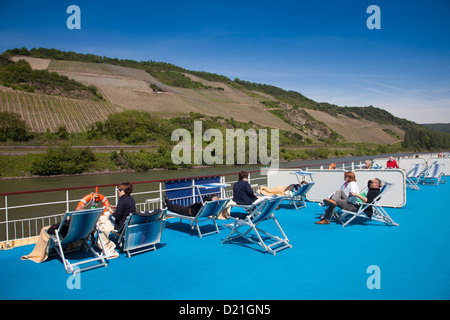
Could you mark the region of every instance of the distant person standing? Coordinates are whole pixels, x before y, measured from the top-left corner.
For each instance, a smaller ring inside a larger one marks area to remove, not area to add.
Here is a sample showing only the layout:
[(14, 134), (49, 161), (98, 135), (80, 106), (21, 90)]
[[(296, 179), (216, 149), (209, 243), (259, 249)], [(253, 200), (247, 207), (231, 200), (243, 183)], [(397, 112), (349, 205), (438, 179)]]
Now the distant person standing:
[(387, 162), (387, 168), (399, 168), (399, 167), (395, 159), (391, 156), (390, 156), (388, 161)]

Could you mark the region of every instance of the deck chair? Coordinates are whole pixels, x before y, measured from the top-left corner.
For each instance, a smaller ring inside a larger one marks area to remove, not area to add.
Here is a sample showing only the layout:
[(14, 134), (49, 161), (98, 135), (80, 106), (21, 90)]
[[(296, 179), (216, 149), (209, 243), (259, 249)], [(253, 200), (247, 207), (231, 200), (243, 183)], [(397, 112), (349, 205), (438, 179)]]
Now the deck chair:
[(296, 210), (306, 207), (306, 203), (305, 200), (306, 194), (312, 187), (312, 186), (316, 183), (312, 182), (310, 183), (302, 184), (300, 188), (290, 196), (287, 196), (287, 200), (292, 204), (295, 206)]
[(439, 185), (441, 183), (445, 183), (446, 181), (445, 175), (443, 171), (443, 169), (444, 165), (440, 163), (434, 162), (422, 175), (420, 178), (420, 183), (425, 184)]
[(406, 175), (406, 186), (414, 190), (420, 190), (420, 187), (417, 185), (419, 181), (420, 176), (424, 170), (424, 165), (422, 164), (413, 164), (410, 169)]
[[(103, 266), (107, 267), (107, 254), (105, 251), (101, 237), (98, 237), (101, 245), (101, 254), (98, 253), (92, 248), (91, 243), (96, 243), (89, 239), (90, 235), (98, 232), (96, 224), (103, 212), (104, 208), (96, 208), (98, 209), (93, 209), (78, 211), (68, 212), (64, 215), (63, 222), (70, 217), (70, 224), (65, 238), (61, 236), (61, 229), (64, 223), (60, 223), (59, 229), (55, 230), (55, 235), (50, 235), (49, 253), (53, 247), (55, 249), (62, 260), (66, 272), (75, 274), (82, 271)], [(91, 259), (86, 259), (76, 263), (70, 263), (66, 256), (68, 252), (66, 248), (69, 244), (81, 240), (82, 240), (83, 244), (95, 257)], [(99, 263), (82, 268), (77, 267), (80, 265), (89, 264), (98, 261)]]
[(128, 257), (132, 255), (154, 250), (156, 250), (156, 244), (160, 243), (167, 211), (167, 209), (162, 210), (158, 209), (150, 213), (146, 212), (134, 213), (129, 215), (121, 231), (118, 241), (119, 245), (126, 252)]
[[(224, 243), (241, 237), (248, 240), (253, 243), (258, 245), (266, 252), (268, 252), (274, 255), (281, 250), (292, 247), (286, 235), (275, 217), (274, 211), (285, 198), (286, 197), (272, 197), (266, 199), (257, 206), (243, 219), (231, 217), (234, 221), (232, 224), (225, 224), (223, 225), (231, 230), (230, 234), (221, 242)], [(260, 224), (267, 221), (274, 221), (281, 234), (281, 237), (273, 235), (260, 228)], [(241, 230), (247, 229), (241, 232)]]
[[(225, 208), (230, 200), (231, 199), (223, 199), (219, 200), (211, 201), (206, 201), (198, 212), (195, 217), (182, 215), (171, 211), (167, 211), (167, 217), (171, 217), (180, 218), (180, 224), (183, 218), (191, 221), (190, 225), (191, 229), (196, 229), (200, 238), (202, 238), (202, 236), (214, 233), (220, 233), (216, 220), (219, 215)], [(215, 230), (207, 233), (202, 233), (200, 227), (199, 223), (207, 221), (212, 221), (215, 227)]]
[[(399, 226), (399, 224), (394, 222), (392, 218), (390, 217), (382, 206), (378, 204), (379, 201), (382, 197), (385, 194), (391, 189), (394, 184), (390, 183), (384, 182), (380, 190), (380, 194), (370, 203), (365, 203), (361, 204), (356, 212), (341, 209), (340, 212), (339, 220), (342, 224), (342, 228), (346, 226), (357, 217), (361, 217), (377, 221), (383, 222), (389, 225), (395, 226)], [(371, 219), (365, 214), (365, 210), (371, 205), (373, 212)], [(349, 216), (352, 216), (345, 221), (343, 220)]]

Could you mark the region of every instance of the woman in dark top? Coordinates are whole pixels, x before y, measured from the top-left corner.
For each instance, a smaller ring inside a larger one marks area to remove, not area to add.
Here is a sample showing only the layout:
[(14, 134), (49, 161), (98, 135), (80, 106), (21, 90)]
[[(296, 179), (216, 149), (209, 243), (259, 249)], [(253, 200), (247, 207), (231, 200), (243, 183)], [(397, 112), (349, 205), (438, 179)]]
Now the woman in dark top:
[(250, 184), (248, 182), (248, 173), (244, 171), (240, 171), (242, 172), (239, 172), (239, 180), (234, 184), (233, 189), (233, 199), (232, 199), (236, 204), (241, 205), (249, 205), (253, 203), (254, 201), (258, 199), (251, 188)]
[(114, 229), (119, 230), (122, 226), (126, 220), (130, 213), (136, 212), (136, 208), (135, 201), (131, 195), (133, 189), (133, 185), (127, 182), (126, 183), (122, 183), (118, 185), (118, 191), (120, 199), (119, 200), (112, 216), (115, 220), (114, 221)]

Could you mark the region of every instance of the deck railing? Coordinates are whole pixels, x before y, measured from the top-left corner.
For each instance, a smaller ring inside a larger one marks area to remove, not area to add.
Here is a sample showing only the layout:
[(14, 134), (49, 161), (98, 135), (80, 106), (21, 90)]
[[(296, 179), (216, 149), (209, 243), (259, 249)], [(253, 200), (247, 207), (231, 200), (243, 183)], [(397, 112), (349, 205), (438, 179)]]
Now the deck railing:
[[(96, 186), (89, 186), (65, 188), (38, 190), (3, 193), (0, 196), (4, 198), (4, 206), (0, 208), (0, 248), (8, 248), (19, 240), (33, 239), (39, 235), (41, 229), (45, 226), (51, 225), (61, 221), (66, 211), (74, 210), (76, 205), (80, 200), (80, 196), (71, 194), (78, 194), (83, 190), (89, 190), (89, 193), (96, 188), (103, 190), (107, 190), (114, 189), (113, 193), (103, 195), (109, 200), (111, 204), (118, 204), (117, 185), (98, 185)], [(136, 185), (143, 185), (138, 189), (146, 189), (149, 191), (132, 192), (133, 197), (136, 201), (136, 209), (139, 211), (151, 211), (162, 206), (162, 200), (163, 196), (166, 191), (164, 182), (180, 179), (169, 179), (165, 180), (144, 181), (132, 182), (136, 189)], [(56, 192), (65, 193), (64, 199), (55, 201), (39, 202), (15, 205), (9, 205), (9, 199), (16, 197), (21, 197), (26, 195), (55, 193)], [(185, 205), (194, 197), (199, 196), (192, 187), (184, 187), (180, 188), (170, 189), (170, 191), (186, 189), (188, 188), (194, 190), (191, 196), (172, 199), (175, 203)], [(253, 189), (256, 189), (261, 182), (265, 183), (266, 177), (257, 175), (256, 170), (252, 178), (252, 172), (249, 173), (250, 179)], [(32, 215), (37, 211), (41, 212), (54, 213), (37, 217), (30, 216), (17, 218), (17, 212), (21, 211), (23, 216), (24, 209), (28, 209), (28, 215)], [(231, 185), (235, 183), (230, 176), (230, 182), (225, 179), (232, 174), (234, 179), (237, 173), (229, 174), (218, 175), (221, 183), (226, 183)], [(218, 195), (221, 197), (227, 197), (232, 196), (232, 190), (222, 190)], [(190, 179), (195, 186), (195, 179), (207, 177), (206, 176), (198, 177), (182, 178), (184, 181)], [(207, 193), (201, 193), (207, 195), (212, 193)]]
[[(60, 222), (66, 211), (74, 210), (73, 203), (78, 203), (80, 200), (80, 194), (81, 190), (89, 190), (90, 194), (96, 187), (109, 192), (113, 189), (112, 194), (104, 194), (109, 200), (111, 204), (117, 204), (118, 198), (116, 185), (103, 185), (74, 187), (51, 189), (0, 193), (0, 197), (4, 197), (4, 206), (0, 208), (0, 248), (8, 248), (14, 245), (15, 242), (22, 240), (33, 239), (38, 236), (42, 227), (51, 225)], [(162, 200), (165, 190), (164, 186), (167, 181), (191, 179), (194, 185), (197, 178), (207, 178), (212, 176), (198, 177), (132, 182), (136, 189), (136, 185), (142, 185), (149, 191), (134, 192), (132, 194), (136, 201), (136, 206), (138, 211), (149, 211), (162, 207)], [(57, 201), (38, 202), (15, 205), (11, 205), (7, 202), (12, 198), (30, 195), (45, 195), (55, 192), (64, 193), (58, 197), (65, 198)], [(267, 176), (260, 174), (260, 171), (251, 171), (249, 174), (249, 182), (255, 191), (259, 185), (267, 184)], [(235, 184), (237, 173), (220, 174), (220, 183)], [(337, 164), (338, 168), (342, 168), (346, 170), (355, 170), (355, 162), (344, 162)], [(194, 191), (192, 196), (174, 199), (179, 204), (185, 205), (190, 198), (195, 197)], [(221, 191), (220, 197), (232, 197), (232, 187)], [(37, 217), (33, 217), (37, 211), (46, 211), (46, 214)], [(21, 215), (27, 214), (28, 216), (23, 217), (18, 217), (17, 211), (21, 211)], [(312, 167), (323, 169), (323, 165), (311, 166)], [(306, 167), (296, 167), (305, 170), (309, 169)]]

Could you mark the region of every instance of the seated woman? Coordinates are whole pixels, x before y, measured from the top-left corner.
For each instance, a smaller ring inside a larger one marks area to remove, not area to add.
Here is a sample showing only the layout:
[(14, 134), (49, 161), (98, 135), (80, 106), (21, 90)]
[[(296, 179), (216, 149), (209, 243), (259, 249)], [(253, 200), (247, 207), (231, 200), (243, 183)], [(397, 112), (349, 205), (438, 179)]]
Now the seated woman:
[(345, 207), (347, 203), (352, 204), (356, 204), (357, 198), (349, 193), (354, 193), (359, 194), (359, 190), (354, 173), (350, 171), (347, 172), (345, 172), (344, 177), (345, 182), (344, 183), (339, 190), (337, 190), (330, 198), (322, 200), (328, 206), (323, 217), (323, 219), (315, 223), (320, 224), (329, 224), (331, 218), (335, 211), (338, 202)]
[[(100, 231), (99, 235), (102, 239), (105, 248), (110, 259), (116, 258), (119, 256), (115, 249), (116, 246), (114, 242), (109, 239), (110, 233), (114, 230), (120, 230), (130, 214), (136, 212), (136, 208), (135, 201), (131, 194), (133, 190), (133, 185), (128, 182), (118, 184), (117, 189), (119, 198), (117, 206), (110, 206), (110, 211), (114, 211), (112, 213), (108, 212), (101, 216), (97, 224)], [(97, 245), (100, 246), (99, 242)]]

